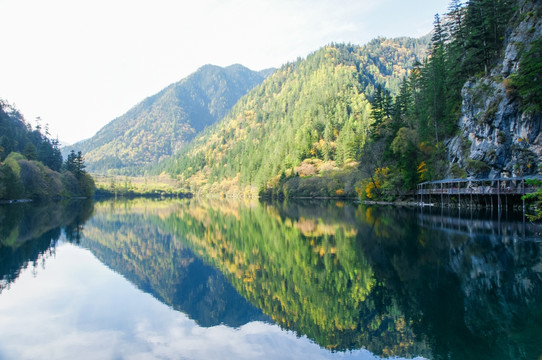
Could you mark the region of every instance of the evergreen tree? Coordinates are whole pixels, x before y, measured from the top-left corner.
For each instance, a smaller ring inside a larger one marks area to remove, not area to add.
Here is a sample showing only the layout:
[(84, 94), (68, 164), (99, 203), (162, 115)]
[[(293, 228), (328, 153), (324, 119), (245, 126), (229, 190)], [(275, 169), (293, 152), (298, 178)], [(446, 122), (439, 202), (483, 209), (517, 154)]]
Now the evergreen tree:
[(38, 158), (38, 152), (36, 147), (32, 142), (28, 142), (25, 146), (23, 154), (29, 160), (37, 160)]
[(531, 44), (530, 48), (520, 61), (518, 72), (512, 79), (513, 86), (518, 89), (519, 94), (521, 97), (522, 106), (524, 110), (536, 113), (542, 112), (542, 38), (539, 38)]
[(80, 150), (77, 155), (73, 149), (68, 156), (64, 165), (66, 170), (72, 173), (77, 179), (81, 179), (82, 176), (86, 173), (85, 168), (84, 159)]

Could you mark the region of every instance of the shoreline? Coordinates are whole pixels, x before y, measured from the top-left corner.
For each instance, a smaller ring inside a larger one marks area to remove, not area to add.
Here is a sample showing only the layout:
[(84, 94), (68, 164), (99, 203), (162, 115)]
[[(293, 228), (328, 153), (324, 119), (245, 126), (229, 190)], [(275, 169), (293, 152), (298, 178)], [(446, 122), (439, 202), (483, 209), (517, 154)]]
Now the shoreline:
[(66, 200), (81, 200), (90, 199), (90, 197), (60, 197), (56, 198), (34, 199), (20, 199), (4, 200), (0, 200), (0, 205), (20, 204), (27, 203), (34, 203), (49, 202), (53, 201), (56, 202)]

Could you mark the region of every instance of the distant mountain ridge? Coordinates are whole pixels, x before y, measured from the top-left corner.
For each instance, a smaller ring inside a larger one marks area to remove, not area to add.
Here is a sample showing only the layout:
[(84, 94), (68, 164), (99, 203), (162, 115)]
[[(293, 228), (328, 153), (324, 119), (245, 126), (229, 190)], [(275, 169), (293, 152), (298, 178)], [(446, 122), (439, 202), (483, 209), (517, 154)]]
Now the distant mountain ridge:
[(213, 65), (205, 65), (192, 74), (178, 82), (170, 85), (156, 94), (145, 99), (123, 115), (115, 119), (105, 126), (91, 138), (63, 148), (63, 153), (67, 154), (73, 149), (84, 153), (88, 171), (95, 173), (112, 172), (122, 174), (137, 174), (147, 165), (168, 157), (178, 151), (198, 133), (206, 127), (224, 117), (235, 103), (252, 88), (262, 82), (274, 69), (253, 71), (239, 64), (235, 64), (224, 68)]
[(369, 133), (371, 106), (369, 102), (379, 87), (386, 88), (395, 94), (399, 92), (401, 82), (415, 63), (421, 61), (426, 54), (429, 38), (412, 39), (403, 37), (394, 39), (378, 38), (363, 46), (347, 44), (331, 44), (320, 49), (305, 58), (284, 65), (240, 100), (226, 117), (201, 133), (187, 146), (171, 157), (153, 167), (151, 172), (157, 174), (166, 172), (176, 177), (188, 188), (206, 192), (250, 192), (254, 195), (263, 190), (274, 187), (280, 179), (299, 176), (308, 180), (316, 191), (297, 195), (308, 196), (315, 194), (330, 196), (337, 194), (354, 195), (354, 182), (358, 176), (354, 175), (347, 179), (328, 179), (318, 175), (335, 173), (341, 178), (355, 168)]

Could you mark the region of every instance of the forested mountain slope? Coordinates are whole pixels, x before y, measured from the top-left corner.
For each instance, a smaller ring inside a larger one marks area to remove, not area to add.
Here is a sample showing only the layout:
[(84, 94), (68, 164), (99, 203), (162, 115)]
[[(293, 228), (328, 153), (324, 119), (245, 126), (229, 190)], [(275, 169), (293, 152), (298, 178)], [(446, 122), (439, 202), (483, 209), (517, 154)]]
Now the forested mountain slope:
[(462, 89), (462, 100), (461, 115), (458, 122), (459, 132), (449, 143), (449, 152), (448, 157), (457, 174), (480, 177), (510, 177), (531, 175), (542, 172), (542, 10), (542, 2), (530, 0), (520, 0), (515, 5), (516, 10), (511, 18), (501, 51), (490, 70), (482, 76), (469, 79)]
[(86, 172), (84, 163), (81, 154), (70, 153), (64, 163), (58, 145), (58, 140), (51, 138), (46, 124), (43, 128), (38, 117), (35, 129), (25, 120), (24, 116), (12, 105), (0, 98), (0, 201), (5, 200), (31, 199), (40, 200), (52, 198), (90, 196), (94, 193), (94, 181)]
[(374, 120), (369, 141), (360, 161), (365, 169), (365, 178), (359, 186), (363, 190), (360, 195), (374, 199), (392, 199), (404, 192), (415, 189), (417, 183), (446, 178), (487, 178), (529, 176), (542, 172), (542, 90), (540, 79), (542, 72), (542, 5), (540, 1), (528, 0), (471, 0), (465, 5), (453, 0), (448, 13), (435, 19), (430, 48), (426, 59), (413, 69), (408, 79), (402, 83), (400, 93), (388, 105), (390, 95), (385, 92), (373, 99), (371, 115)]
[[(384, 86), (398, 93), (401, 81), (415, 62), (423, 58), (427, 50), (428, 38), (418, 39), (403, 38), (395, 39), (378, 38), (364, 46), (330, 44), (302, 59), (286, 64), (240, 100), (223, 120), (202, 133), (189, 145), (172, 158), (161, 163), (153, 169), (155, 173), (164, 171), (178, 177), (193, 189), (256, 192), (270, 187), (282, 177), (299, 175), (308, 178), (340, 170), (350, 171), (355, 164), (365, 143), (370, 126), (370, 102), (366, 99), (374, 94), (376, 85)], [(328, 188), (326, 192), (345, 191), (340, 186), (335, 189)]]
[(123, 115), (115, 119), (103, 128), (93, 137), (63, 149), (66, 154), (73, 149), (82, 151), (85, 155), (88, 170), (94, 173), (106, 173), (137, 174), (143, 166), (156, 162), (173, 154), (180, 149), (198, 133), (206, 127), (225, 116), (238, 99), (263, 80), (271, 71), (256, 72), (240, 65), (234, 65), (224, 68), (211, 65), (205, 65), (188, 77), (167, 87), (158, 93), (147, 98)]

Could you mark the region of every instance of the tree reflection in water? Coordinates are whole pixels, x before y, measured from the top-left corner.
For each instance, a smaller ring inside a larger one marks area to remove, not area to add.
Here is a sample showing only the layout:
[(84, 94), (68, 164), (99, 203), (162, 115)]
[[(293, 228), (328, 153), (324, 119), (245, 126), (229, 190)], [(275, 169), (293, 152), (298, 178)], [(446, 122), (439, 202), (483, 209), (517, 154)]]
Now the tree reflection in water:
[(52, 202), (34, 204), (26, 203), (0, 205), (0, 294), (3, 288), (8, 288), (12, 282), (16, 280), (22, 269), (26, 268), (31, 263), (36, 271), (38, 265), (44, 266), (45, 259), (54, 255), (55, 247), (64, 229), (67, 241), (77, 241), (78, 235), (82, 230), (85, 222), (93, 213), (93, 200), (78, 200), (76, 201)]
[(36, 209), (34, 213), (0, 212), (1, 222), (20, 225), (0, 226), (2, 241), (0, 270), (5, 283), (13, 281), (22, 267), (52, 250), (62, 227), (68, 238), (89, 249), (104, 263), (159, 300), (187, 314), (202, 326), (222, 324), (237, 327), (255, 320), (272, 321), (333, 351), (365, 348), (380, 356), (425, 357), (432, 359), (537, 359), (542, 353), (542, 294), (542, 244), (531, 226), (509, 216), (495, 219), (480, 213), (448, 213), (439, 209), (412, 210), (393, 207), (366, 207), (348, 203), (316, 201), (309, 202), (263, 203), (256, 201), (223, 201), (201, 200), (166, 201), (135, 200), (126, 202), (96, 203), (94, 216), (81, 228), (92, 208), (79, 212), (68, 209)]
[(505, 358), (536, 358), (542, 351), (540, 321), (542, 317), (537, 302), (542, 299), (541, 251), (539, 242), (519, 239), (502, 234), (519, 233), (511, 230), (512, 222), (505, 224), (486, 219), (473, 220), (490, 228), (505, 226), (506, 231), (480, 232), (446, 232), (441, 229), (423, 226), (418, 212), (393, 208), (364, 208), (341, 203), (269, 204), (207, 201), (188, 204), (164, 221), (170, 231), (184, 238), (195, 252), (222, 271), (238, 291), (282, 326), (307, 336), (322, 346), (336, 350), (364, 348), (383, 356), (413, 356), (422, 355), (432, 358)]

